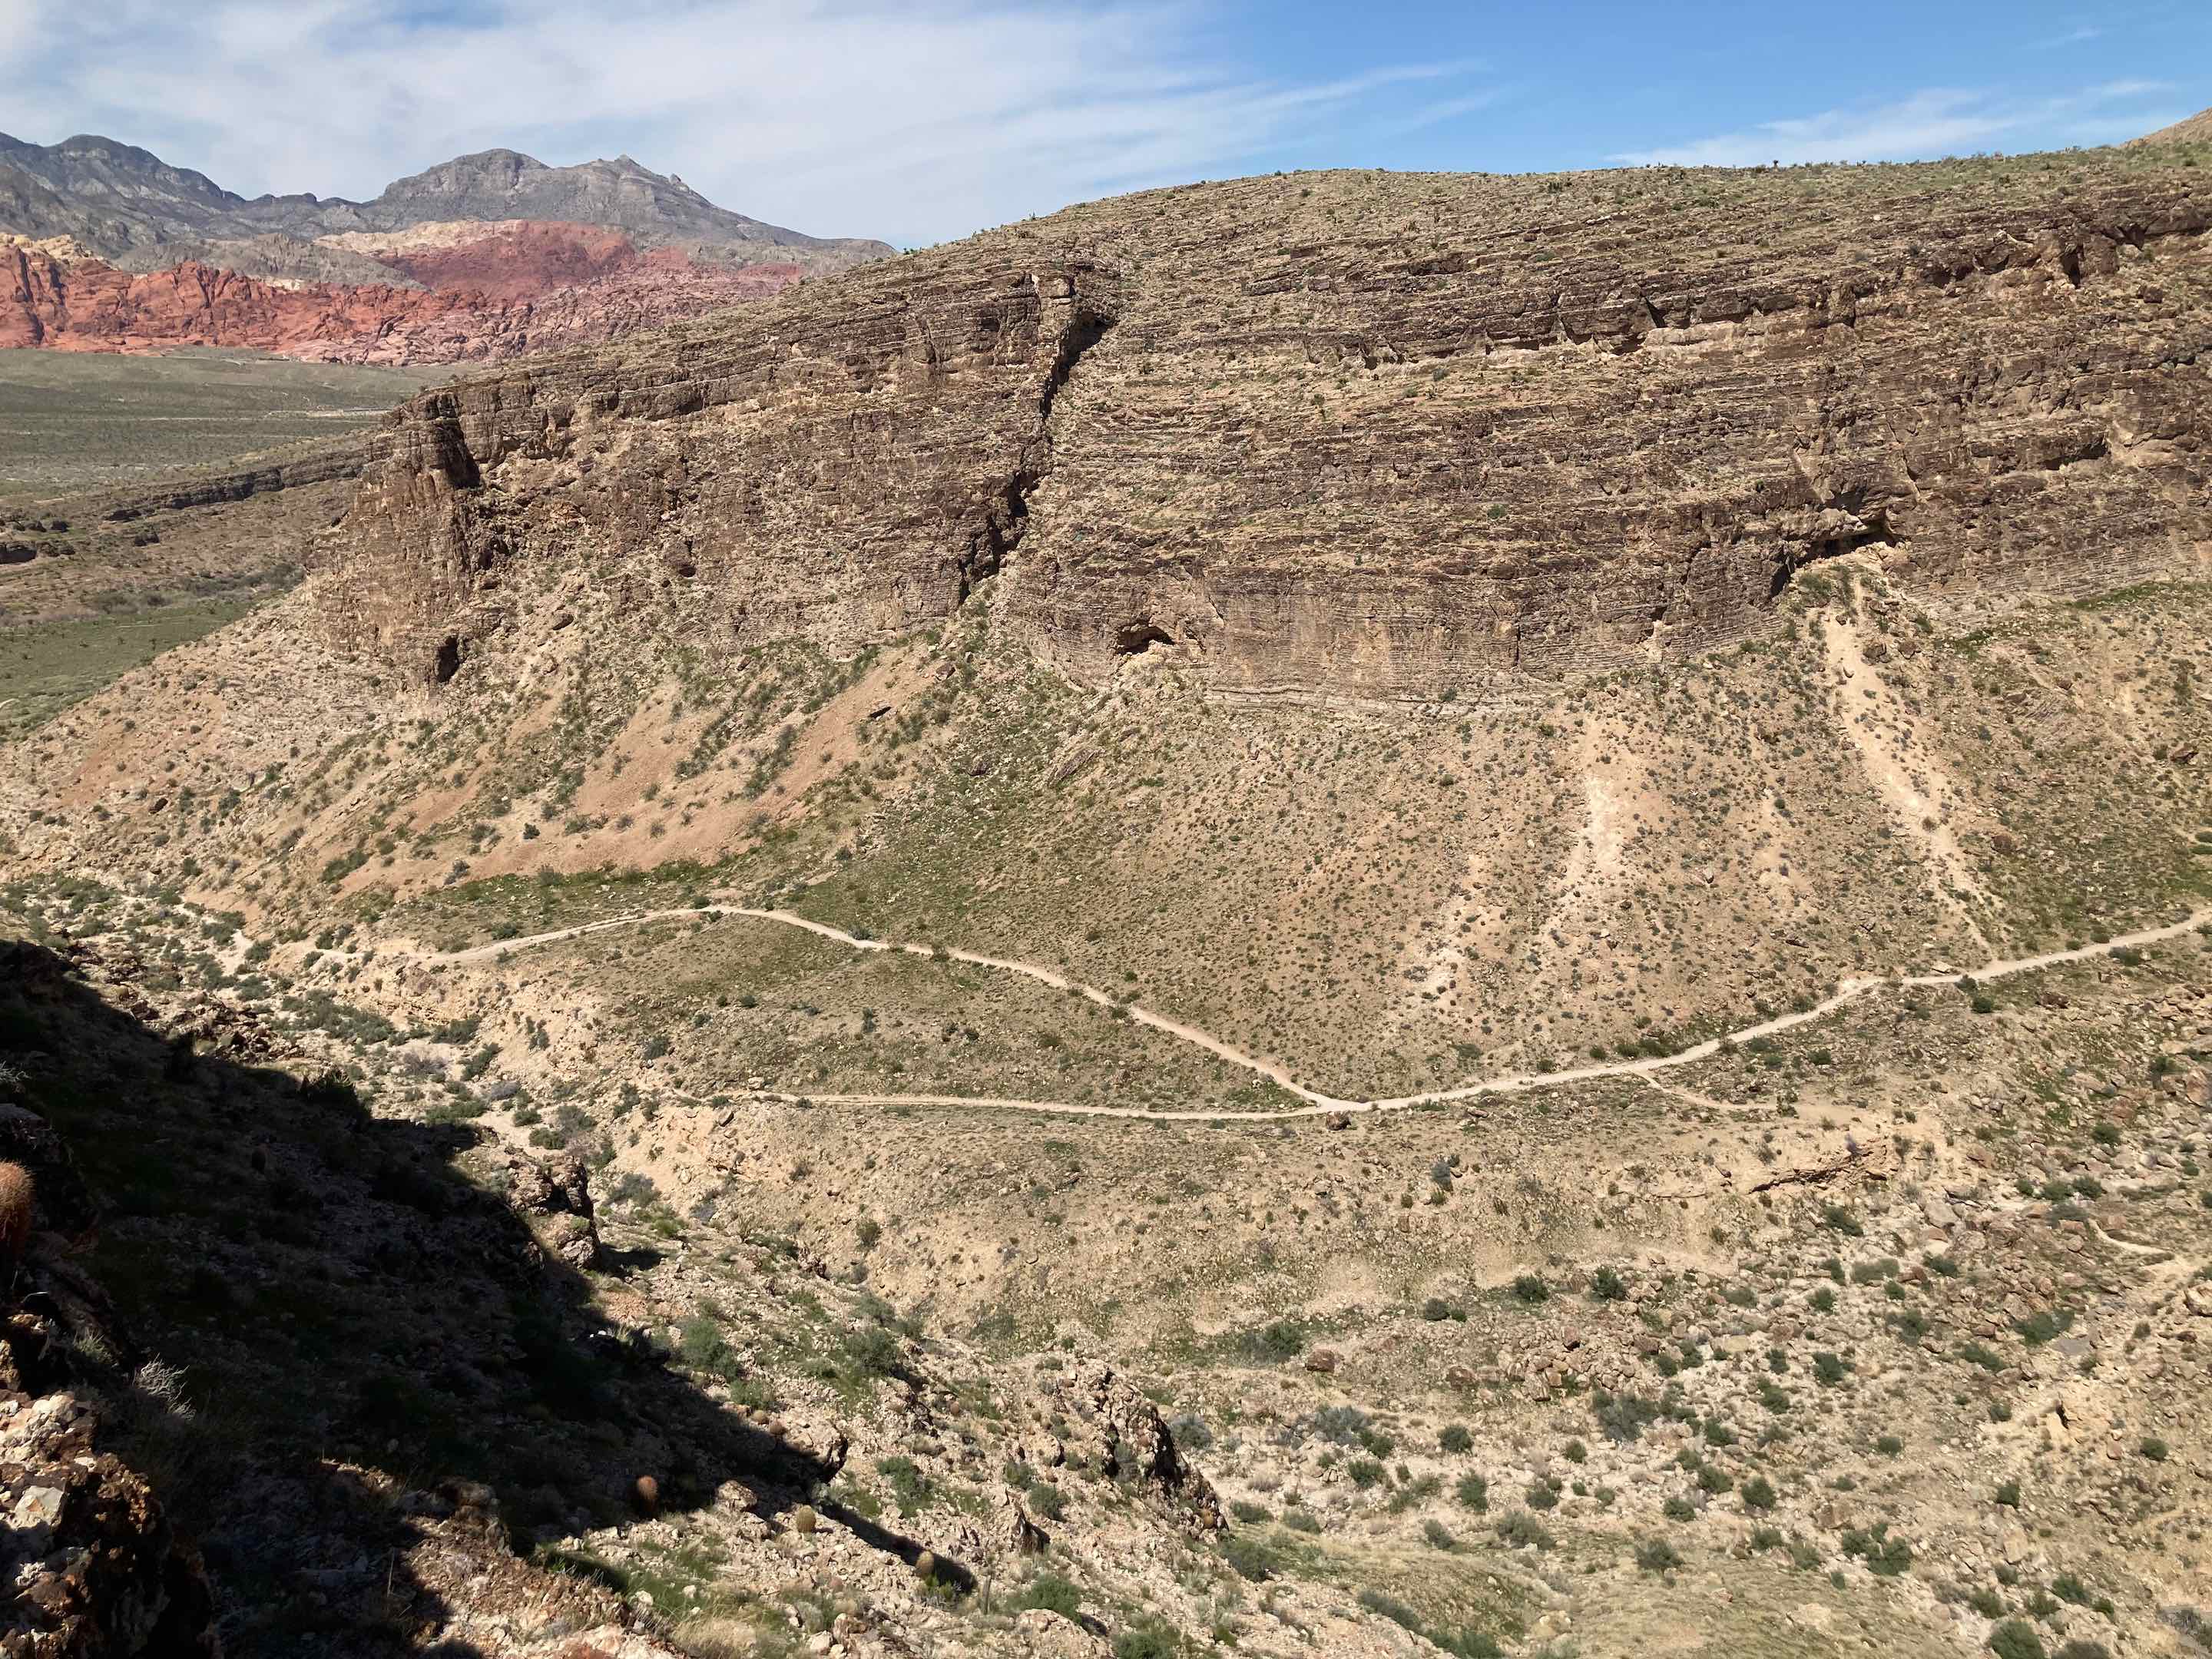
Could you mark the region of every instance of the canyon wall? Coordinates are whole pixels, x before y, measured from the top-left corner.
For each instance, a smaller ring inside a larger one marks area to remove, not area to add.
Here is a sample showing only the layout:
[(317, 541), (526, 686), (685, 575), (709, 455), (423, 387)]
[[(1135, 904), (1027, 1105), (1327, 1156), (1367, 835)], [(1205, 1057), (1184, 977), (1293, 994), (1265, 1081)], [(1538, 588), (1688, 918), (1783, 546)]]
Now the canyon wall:
[(2212, 533), (2203, 441), (2212, 410), (2201, 366), (2212, 337), (2212, 194), (2179, 148), (1889, 167), (1628, 172), (1528, 179), (1345, 173), (1259, 179), (1118, 198), (806, 286), (766, 307), (424, 395), (396, 416), (349, 521), (326, 550), (334, 640), (390, 653), (434, 679), (532, 611), (520, 595), (587, 568), (711, 641), (803, 635), (838, 650), (944, 621), (994, 572), (1002, 617), (1045, 659), (1094, 682), (1131, 652), (1164, 651), (1220, 693), (1408, 698), (1666, 659), (1743, 637), (1807, 565), (1861, 549), (1923, 594), (2088, 588), (2204, 559)]

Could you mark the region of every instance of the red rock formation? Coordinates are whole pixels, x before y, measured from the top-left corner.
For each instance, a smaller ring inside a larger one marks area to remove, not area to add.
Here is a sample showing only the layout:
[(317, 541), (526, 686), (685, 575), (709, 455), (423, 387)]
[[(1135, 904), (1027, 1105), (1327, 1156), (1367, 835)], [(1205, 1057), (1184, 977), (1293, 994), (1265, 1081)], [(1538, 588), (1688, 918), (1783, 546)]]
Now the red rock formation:
[(379, 363), (497, 361), (551, 346), (591, 343), (775, 292), (802, 273), (798, 264), (702, 267), (670, 249), (642, 256), (619, 234), (573, 225), (522, 224), (469, 244), (393, 254), (388, 263), (427, 283), (426, 289), (317, 283), (287, 288), (188, 260), (167, 270), (135, 276), (92, 258), (69, 260), (35, 247), (0, 246), (0, 276), (9, 286), (0, 309), (0, 346), (142, 354), (202, 344), (258, 349), (308, 361)]
[[(442, 246), (408, 247), (403, 245), (371, 251), (371, 258), (435, 291), (471, 291), (491, 300), (507, 301), (538, 298), (562, 288), (580, 286), (638, 267), (641, 258), (628, 236), (601, 227), (545, 222), (486, 226), (489, 234), (477, 240)], [(659, 263), (663, 268), (690, 270), (690, 262), (673, 252)]]

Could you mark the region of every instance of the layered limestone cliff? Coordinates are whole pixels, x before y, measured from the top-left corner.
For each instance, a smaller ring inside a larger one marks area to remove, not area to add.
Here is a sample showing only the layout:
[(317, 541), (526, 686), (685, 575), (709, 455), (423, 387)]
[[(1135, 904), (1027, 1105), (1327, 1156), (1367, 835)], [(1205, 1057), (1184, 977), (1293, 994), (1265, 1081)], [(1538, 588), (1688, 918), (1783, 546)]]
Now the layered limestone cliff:
[(1414, 698), (1699, 652), (1746, 635), (1806, 565), (1863, 548), (1921, 592), (2081, 587), (2204, 558), (2212, 534), (2203, 441), (2212, 407), (2199, 365), (2212, 333), (2212, 198), (2188, 146), (1905, 167), (1628, 172), (1531, 179), (1333, 173), (1203, 185), (1103, 203), (807, 287), (753, 312), (427, 394), (398, 414), (347, 523), (325, 551), (331, 635), (444, 679), (577, 560), (712, 644), (798, 634), (838, 649), (943, 622), (1002, 565), (1001, 612), (1043, 658), (1093, 681), (1132, 652), (1168, 651), (1217, 692)]

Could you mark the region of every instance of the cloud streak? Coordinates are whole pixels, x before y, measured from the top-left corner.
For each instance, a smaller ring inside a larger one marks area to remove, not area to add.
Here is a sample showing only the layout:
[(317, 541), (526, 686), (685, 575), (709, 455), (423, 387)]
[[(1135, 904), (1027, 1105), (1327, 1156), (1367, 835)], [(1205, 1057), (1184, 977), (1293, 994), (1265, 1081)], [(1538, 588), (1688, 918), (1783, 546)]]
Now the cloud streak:
[(1286, 82), (1253, 77), (1209, 58), (1204, 10), (1192, 0), (216, 0), (183, 9), (161, 0), (0, 0), (0, 106), (16, 136), (47, 142), (88, 129), (143, 145), (236, 190), (373, 195), (390, 179), (474, 149), (513, 146), (559, 164), (623, 149), (730, 207), (817, 234), (878, 234), (904, 242), (934, 240), (1115, 191), (1236, 171), (1339, 125), (1397, 116), (1413, 94), (1437, 111), (1478, 106), (1471, 61), (1384, 64), (1326, 80)]
[(1675, 146), (1616, 155), (1611, 160), (1632, 164), (1739, 167), (1827, 161), (1893, 161), (1937, 157), (2008, 147), (2017, 140), (2031, 144), (2100, 143), (2156, 127), (2161, 121), (2147, 102), (2168, 90), (2159, 82), (2128, 81), (2110, 82), (2060, 96), (2027, 100), (2008, 100), (1984, 91), (1930, 88), (1890, 103), (1777, 120)]

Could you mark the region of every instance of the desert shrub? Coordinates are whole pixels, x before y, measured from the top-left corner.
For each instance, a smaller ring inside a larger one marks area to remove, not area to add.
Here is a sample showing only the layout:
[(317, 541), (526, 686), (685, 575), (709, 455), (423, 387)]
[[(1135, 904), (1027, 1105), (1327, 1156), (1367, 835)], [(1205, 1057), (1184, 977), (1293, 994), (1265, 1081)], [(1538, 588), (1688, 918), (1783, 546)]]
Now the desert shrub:
[(1256, 1364), (1279, 1364), (1296, 1357), (1304, 1346), (1304, 1332), (1296, 1322), (1281, 1319), (1255, 1331), (1240, 1333), (1233, 1344), (1238, 1357)]
[(1682, 1565), (1682, 1558), (1674, 1547), (1663, 1540), (1653, 1539), (1640, 1544), (1636, 1549), (1634, 1558), (1638, 1568), (1648, 1571), (1662, 1572), (1675, 1570)]
[(1512, 1285), (1512, 1292), (1516, 1298), (1525, 1305), (1534, 1306), (1546, 1302), (1549, 1297), (1549, 1291), (1542, 1278), (1534, 1274), (1522, 1274), (1516, 1277)]
[(1351, 1406), (1331, 1406), (1316, 1410), (1307, 1420), (1308, 1425), (1315, 1434), (1336, 1444), (1349, 1445), (1358, 1443), (1369, 1427), (1370, 1419), (1364, 1413)]
[(2026, 1345), (2032, 1346), (2040, 1346), (2055, 1339), (2064, 1332), (2071, 1323), (2070, 1316), (2057, 1314), (2049, 1310), (2039, 1310), (2027, 1319), (2014, 1322), (2014, 1329)]
[(1510, 1547), (1531, 1546), (1542, 1552), (1553, 1548), (1556, 1540), (1534, 1516), (1522, 1511), (1502, 1518), (1495, 1523), (1493, 1529), (1498, 1536)]
[(1358, 1604), (1366, 1610), (1374, 1613), (1409, 1631), (1417, 1631), (1420, 1628), (1419, 1613), (1407, 1603), (1382, 1591), (1369, 1589), (1361, 1590), (1358, 1597)]
[(1079, 1619), (1081, 1607), (1080, 1596), (1076, 1586), (1071, 1581), (1055, 1573), (1046, 1572), (1040, 1574), (1022, 1589), (1012, 1603), (1015, 1609), (1040, 1609), (1054, 1613), (1071, 1620)]
[(1958, 1351), (1959, 1357), (1990, 1372), (2004, 1370), (2004, 1362), (1992, 1351), (1975, 1340), (1963, 1343)]
[(1887, 1522), (1878, 1522), (1868, 1529), (1849, 1528), (1844, 1531), (1841, 1541), (1844, 1554), (1863, 1559), (1869, 1571), (1880, 1577), (1900, 1576), (1911, 1565), (1914, 1556), (1910, 1545), (1905, 1539), (1890, 1535)]
[(1698, 1513), (1696, 1507), (1689, 1499), (1679, 1494), (1668, 1497), (1662, 1509), (1668, 1520), (1681, 1522), (1694, 1520)]
[(1463, 1454), (1470, 1450), (1473, 1443), (1471, 1433), (1465, 1425), (1453, 1424), (1444, 1427), (1439, 1433), (1439, 1444), (1442, 1450), (1449, 1454)]
[(1743, 1483), (1740, 1489), (1740, 1496), (1745, 1510), (1752, 1513), (1766, 1513), (1774, 1509), (1778, 1496), (1771, 1482), (1764, 1475), (1756, 1475)]
[(915, 1514), (926, 1507), (931, 1495), (931, 1490), (919, 1467), (912, 1459), (902, 1455), (893, 1455), (876, 1459), (875, 1470), (890, 1486), (894, 1498), (903, 1514)]
[(1114, 1659), (1179, 1659), (1184, 1650), (1181, 1637), (1172, 1626), (1146, 1615), (1115, 1636), (1112, 1650)]
[(1644, 1429), (1662, 1414), (1660, 1405), (1645, 1397), (1633, 1394), (1601, 1394), (1593, 1398), (1599, 1425), (1608, 1438), (1617, 1443), (1632, 1443), (1638, 1438)]
[(1346, 1466), (1346, 1473), (1355, 1486), (1364, 1491), (1387, 1481), (1388, 1473), (1382, 1463), (1374, 1459), (1357, 1459)]
[(1212, 1432), (1201, 1418), (1194, 1413), (1182, 1413), (1168, 1420), (1167, 1427), (1178, 1446), (1193, 1450), (1206, 1450), (1215, 1443)]
[(1273, 1519), (1272, 1512), (1264, 1506), (1247, 1500), (1240, 1499), (1233, 1502), (1231, 1506), (1231, 1517), (1242, 1524), (1262, 1524)]
[(2166, 1462), (2170, 1454), (2170, 1447), (2162, 1438), (2154, 1436), (2147, 1437), (2140, 1443), (2138, 1449), (2141, 1455), (2152, 1462)]
[(1455, 1548), (1456, 1540), (1448, 1528), (1434, 1518), (1425, 1520), (1422, 1531), (1425, 1540), (1434, 1547), (1448, 1552)]
[(1559, 1500), (1559, 1490), (1547, 1481), (1540, 1479), (1531, 1482), (1524, 1492), (1524, 1503), (1531, 1510), (1547, 1511), (1557, 1507)]
[(1591, 1278), (1589, 1293), (1593, 1299), (1602, 1301), (1617, 1301), (1625, 1299), (1627, 1288), (1612, 1266), (1600, 1266)]
[(1249, 1582), (1263, 1583), (1276, 1576), (1273, 1554), (1260, 1539), (1249, 1533), (1231, 1532), (1223, 1542), (1224, 1558), (1237, 1574)]
[(343, 1071), (331, 1067), (302, 1081), (300, 1085), (300, 1097), (305, 1103), (314, 1107), (359, 1109), (362, 1103), (357, 1088)]
[(2021, 1496), (2020, 1483), (2015, 1480), (2008, 1480), (1998, 1486), (1994, 1493), (1994, 1500), (1998, 1504), (2017, 1509), (2021, 1504)]
[(31, 1235), (34, 1212), (33, 1182), (28, 1171), (17, 1163), (0, 1163), (0, 1275), (11, 1276), (20, 1265)]
[(1834, 1352), (1822, 1352), (1814, 1354), (1814, 1372), (1819, 1382), (1826, 1386), (1838, 1386), (1844, 1381), (1850, 1370), (1849, 1364)]
[(685, 1365), (696, 1371), (718, 1376), (736, 1372), (736, 1358), (716, 1321), (702, 1312), (685, 1320), (678, 1328), (677, 1354)]
[(2039, 1636), (2032, 1626), (2020, 1619), (2006, 1620), (1992, 1630), (1989, 1640), (1990, 1648), (1998, 1659), (2046, 1659), (2046, 1653)]
[(1470, 1473), (1461, 1479), (1455, 1488), (1456, 1500), (1464, 1507), (1475, 1513), (1485, 1513), (1488, 1508), (1486, 1480), (1481, 1475)]

